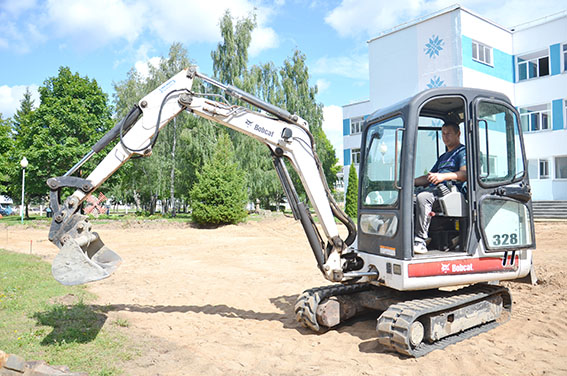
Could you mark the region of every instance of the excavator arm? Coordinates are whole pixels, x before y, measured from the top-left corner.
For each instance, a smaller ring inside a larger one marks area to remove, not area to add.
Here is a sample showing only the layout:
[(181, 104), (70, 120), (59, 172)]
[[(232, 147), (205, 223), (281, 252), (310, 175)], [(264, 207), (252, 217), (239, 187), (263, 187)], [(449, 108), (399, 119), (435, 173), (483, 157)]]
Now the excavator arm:
[[(97, 233), (93, 232), (86, 216), (80, 214), (81, 205), (87, 197), (133, 156), (149, 156), (160, 130), (172, 119), (184, 110), (252, 137), (263, 143), (270, 149), (275, 167), (293, 212), (294, 218), (300, 220), (305, 231), (319, 268), (328, 280), (338, 282), (367, 275), (363, 272), (352, 272), (361, 268), (351, 266), (361, 261), (352, 257), (345, 257), (347, 248), (356, 238), (355, 225), (335, 202), (327, 185), (320, 162), (315, 151), (315, 144), (306, 121), (282, 109), (265, 102), (233, 86), (224, 85), (198, 72), (193, 66), (180, 72), (138, 102), (126, 117), (96, 143), (88, 154), (63, 176), (49, 179), (50, 197), (54, 217), (48, 238), (61, 249), (53, 262), (52, 271), (55, 279), (66, 285), (81, 284), (106, 278), (115, 271), (122, 259), (113, 251), (104, 245)], [(261, 112), (211, 99), (209, 95), (192, 92), (193, 81), (197, 77), (229, 94), (258, 108)], [(308, 206), (300, 201), (282, 158), (288, 159), (300, 178), (323, 231), (321, 235), (310, 213)], [(120, 140), (114, 147), (85, 179), (71, 176), (89, 159), (119, 136)], [(350, 233), (344, 241), (340, 238), (335, 218), (345, 224)], [(75, 192), (61, 204), (60, 195), (63, 187), (76, 188)]]

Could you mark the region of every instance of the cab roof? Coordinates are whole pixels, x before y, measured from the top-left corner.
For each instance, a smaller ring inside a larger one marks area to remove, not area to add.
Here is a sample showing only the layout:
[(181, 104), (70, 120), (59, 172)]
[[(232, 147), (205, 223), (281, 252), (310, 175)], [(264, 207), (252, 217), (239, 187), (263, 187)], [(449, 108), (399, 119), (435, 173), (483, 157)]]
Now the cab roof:
[[(374, 123), (398, 113), (405, 113), (409, 111), (413, 108), (418, 108), (424, 103), (429, 100), (437, 97), (454, 96), (459, 96), (465, 99), (466, 103), (470, 103), (476, 98), (482, 98), (495, 99), (509, 103), (511, 102), (507, 96), (499, 92), (475, 88), (453, 87), (436, 88), (428, 89), (395, 104), (376, 111), (366, 118), (366, 124)], [(445, 102), (439, 100), (436, 104), (437, 108), (428, 108), (433, 111), (449, 112), (454, 104), (449, 101)], [(458, 105), (462, 107), (462, 102), (459, 101)]]

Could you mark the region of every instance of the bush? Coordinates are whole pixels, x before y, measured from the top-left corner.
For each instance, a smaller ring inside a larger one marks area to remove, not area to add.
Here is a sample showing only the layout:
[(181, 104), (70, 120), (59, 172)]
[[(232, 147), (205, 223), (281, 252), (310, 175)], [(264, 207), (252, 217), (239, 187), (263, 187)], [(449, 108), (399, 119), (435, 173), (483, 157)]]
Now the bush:
[(245, 219), (247, 214), (245, 208), (247, 201), (244, 173), (237, 165), (233, 146), (228, 136), (224, 133), (218, 141), (217, 148), (211, 160), (205, 163), (201, 172), (197, 174), (197, 181), (190, 193), (192, 204), (192, 219), (199, 224), (214, 225), (239, 222)]
[(355, 167), (352, 164), (349, 169), (349, 174), (348, 178), (346, 195), (345, 212), (348, 216), (356, 220), (357, 216), (358, 194), (358, 180)]

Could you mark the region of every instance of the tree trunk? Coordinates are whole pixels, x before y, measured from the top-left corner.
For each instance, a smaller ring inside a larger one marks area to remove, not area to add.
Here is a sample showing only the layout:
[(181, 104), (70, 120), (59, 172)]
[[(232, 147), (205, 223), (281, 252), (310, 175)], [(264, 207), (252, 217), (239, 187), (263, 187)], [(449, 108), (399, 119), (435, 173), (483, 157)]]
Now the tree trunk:
[(154, 215), (155, 213), (157, 201), (157, 195), (153, 194), (151, 196), (150, 202), (149, 213), (150, 215)]
[(174, 190), (175, 182), (175, 160), (176, 144), (177, 124), (176, 119), (173, 119), (173, 136), (171, 154), (171, 167), (170, 190), (170, 194), (171, 214), (172, 218), (176, 216), (175, 207), (175, 194)]
[(136, 191), (134, 191), (133, 196), (135, 203), (136, 207), (136, 211), (140, 211), (142, 206), (139, 193)]

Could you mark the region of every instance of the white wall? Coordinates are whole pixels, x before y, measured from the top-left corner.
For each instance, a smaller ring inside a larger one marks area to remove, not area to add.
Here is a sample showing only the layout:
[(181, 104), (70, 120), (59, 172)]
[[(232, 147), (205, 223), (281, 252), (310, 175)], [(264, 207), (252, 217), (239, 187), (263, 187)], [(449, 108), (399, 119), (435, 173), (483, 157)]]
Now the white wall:
[(463, 67), (462, 80), (463, 78), (462, 86), (467, 87), (478, 88), (496, 91), (507, 95), (513, 104), (515, 103), (515, 96), (514, 83), (494, 77), (466, 67)]
[(515, 55), (521, 55), (527, 53), (538, 51), (551, 45), (559, 43), (567, 43), (567, 13), (562, 17), (543, 24), (536, 25), (532, 27), (516, 30), (513, 35), (513, 51)]
[(520, 106), (536, 105), (546, 103), (556, 99), (563, 99), (567, 98), (567, 72), (560, 73), (562, 74), (551, 76), (547, 76), (521, 81), (515, 85), (515, 95), (516, 101), (515, 105)]
[(347, 119), (364, 116), (369, 114), (373, 111), (369, 100), (365, 101), (359, 102), (343, 106), (343, 119)]
[(413, 93), (417, 92), (418, 73), (417, 62), (417, 56), (415, 47), (417, 35), (417, 31), (414, 27), (405, 29), (372, 41), (368, 44), (369, 58), (370, 100), (373, 108), (383, 108), (391, 105), (407, 97)]
[[(414, 93), (409, 94), (411, 95), (435, 86), (432, 81), (442, 82), (442, 86), (461, 86), (461, 69), (462, 62), (460, 24), (460, 10), (456, 10), (433, 18), (425, 22), (417, 24), (415, 28), (417, 32), (416, 49), (418, 61), (418, 69), (419, 73), (418, 82), (418, 90)], [(439, 55), (428, 53), (428, 44), (437, 38), (442, 40), (441, 46), (443, 49), (439, 51)]]
[(461, 30), (462, 34), (470, 38), (511, 55), (514, 53), (512, 44), (513, 36), (512, 32), (494, 24), (487, 20), (472, 14), (466, 11), (461, 11)]
[(555, 155), (563, 155), (567, 154), (567, 130), (560, 130), (556, 131), (543, 131), (523, 134), (526, 147), (526, 155), (528, 159), (545, 158), (549, 158)]

